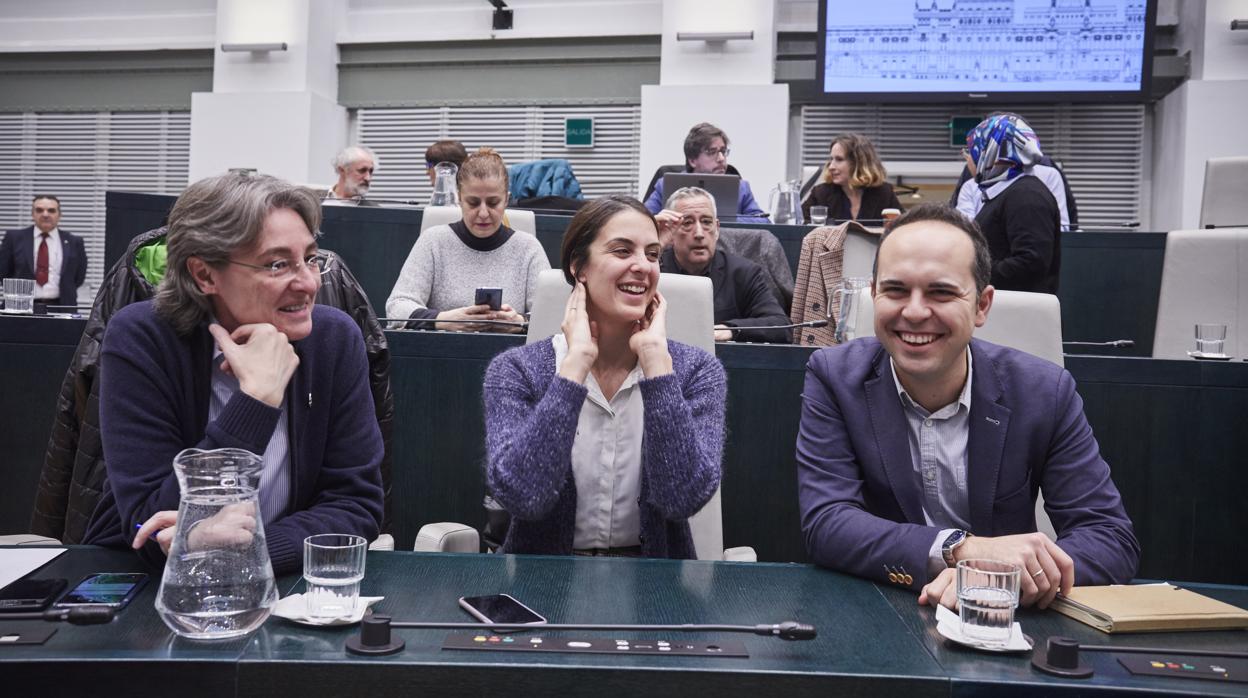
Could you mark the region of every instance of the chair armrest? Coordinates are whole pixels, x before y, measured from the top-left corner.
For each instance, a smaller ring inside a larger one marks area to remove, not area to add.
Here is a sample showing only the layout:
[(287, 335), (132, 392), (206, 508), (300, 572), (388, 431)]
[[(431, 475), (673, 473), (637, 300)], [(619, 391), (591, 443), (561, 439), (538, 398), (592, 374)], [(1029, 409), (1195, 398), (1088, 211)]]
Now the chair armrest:
[(368, 550), (375, 551), (393, 551), (395, 548), (395, 542), (393, 536), (390, 534), (380, 534), (376, 540), (372, 541), (368, 547)]
[(440, 522), (423, 525), (417, 535), (414, 547), (414, 551), (429, 552), (451, 552), (474, 553), (480, 552), (479, 533), (473, 528), (456, 522)]
[(751, 547), (745, 546), (729, 548), (724, 550), (724, 561), (745, 562), (757, 562), (757, 556), (756, 551)]

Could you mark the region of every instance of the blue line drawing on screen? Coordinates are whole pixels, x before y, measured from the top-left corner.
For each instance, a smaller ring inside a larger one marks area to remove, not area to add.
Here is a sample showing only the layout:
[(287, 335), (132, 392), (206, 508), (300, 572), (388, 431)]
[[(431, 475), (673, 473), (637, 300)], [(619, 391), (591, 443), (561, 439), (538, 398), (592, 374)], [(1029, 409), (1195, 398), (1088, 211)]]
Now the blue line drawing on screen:
[(825, 33), (824, 91), (833, 92), (864, 92), (1135, 91), (1141, 88), (1146, 8), (1146, 0), (871, 0), (869, 7), (861, 7), (861, 0), (829, 0)]

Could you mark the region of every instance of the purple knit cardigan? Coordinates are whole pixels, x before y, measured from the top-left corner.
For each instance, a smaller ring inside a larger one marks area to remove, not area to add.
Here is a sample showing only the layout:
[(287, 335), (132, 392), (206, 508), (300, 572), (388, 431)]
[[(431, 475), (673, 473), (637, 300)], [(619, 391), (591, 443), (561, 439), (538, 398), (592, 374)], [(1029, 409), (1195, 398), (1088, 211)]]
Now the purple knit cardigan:
[[(488, 458), (487, 479), (492, 495), (513, 517), (501, 551), (509, 553), (571, 554), (575, 522), (576, 492), (570, 456), (581, 409), (588, 392), (586, 387), (555, 375), (555, 352), (550, 339), (510, 350), (494, 358), (485, 375), (484, 394)], [(673, 373), (639, 382), (644, 409), (640, 503), (641, 548), (646, 557), (696, 558), (688, 521), (713, 495), (720, 484), (726, 388), (725, 371), (714, 356), (702, 350), (669, 340), (668, 349), (673, 361)]]

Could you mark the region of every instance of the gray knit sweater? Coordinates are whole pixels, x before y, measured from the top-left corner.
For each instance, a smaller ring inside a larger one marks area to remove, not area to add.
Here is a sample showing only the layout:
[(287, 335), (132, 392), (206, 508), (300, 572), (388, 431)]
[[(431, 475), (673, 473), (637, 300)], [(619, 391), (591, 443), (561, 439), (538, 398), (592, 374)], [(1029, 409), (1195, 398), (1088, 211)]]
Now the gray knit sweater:
[[(501, 353), (490, 363), (484, 382), (487, 453), (487, 480), (493, 497), (513, 516), (502, 550), (507, 553), (572, 554), (577, 491), (571, 464), (571, 452), (587, 387), (555, 375), (555, 352), (550, 339)], [(720, 486), (726, 388), (725, 372), (716, 358), (705, 351), (669, 340), (674, 373), (640, 381), (644, 418), (640, 504), (642, 554), (649, 557), (696, 558), (687, 518), (702, 508)]]
[(538, 274), (550, 268), (545, 252), (536, 237), (526, 233), (515, 233), (501, 246), (491, 251), (476, 251), (463, 243), (449, 225), (440, 225), (423, 231), (413, 246), (386, 304), (386, 316), (392, 318), (409, 318), (414, 311), (425, 309), (441, 311), (473, 305), (477, 287), (500, 287), (503, 291), (503, 303), (510, 305), (518, 312), (527, 313), (536, 288)]

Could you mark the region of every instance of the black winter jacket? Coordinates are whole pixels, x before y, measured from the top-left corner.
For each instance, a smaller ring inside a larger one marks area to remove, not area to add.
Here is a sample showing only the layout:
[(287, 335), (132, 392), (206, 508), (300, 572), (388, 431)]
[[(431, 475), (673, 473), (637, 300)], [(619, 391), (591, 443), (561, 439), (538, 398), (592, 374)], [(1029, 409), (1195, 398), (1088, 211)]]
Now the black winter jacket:
[[(98, 372), (100, 346), (108, 320), (124, 306), (151, 298), (156, 290), (133, 264), (136, 251), (164, 236), (167, 228), (162, 227), (139, 235), (132, 240), (123, 256), (106, 274), (60, 390), (55, 419), (39, 480), (30, 532), (59, 539), (65, 544), (80, 543), (101, 495), (107, 477), (99, 429)], [(369, 364), (370, 386), (384, 447), (381, 469), (385, 499), (382, 532), (389, 532), (391, 521), (391, 472), (394, 401), (389, 382), (390, 358), (386, 336), (361, 286), (342, 260), (331, 253), (335, 260), (324, 277), (315, 302), (339, 308), (352, 317), (363, 332)]]

